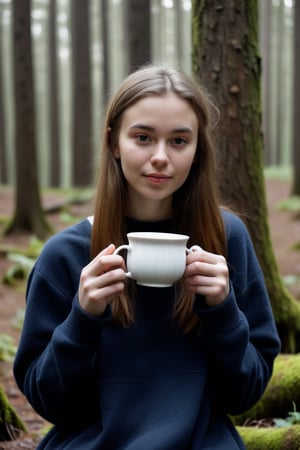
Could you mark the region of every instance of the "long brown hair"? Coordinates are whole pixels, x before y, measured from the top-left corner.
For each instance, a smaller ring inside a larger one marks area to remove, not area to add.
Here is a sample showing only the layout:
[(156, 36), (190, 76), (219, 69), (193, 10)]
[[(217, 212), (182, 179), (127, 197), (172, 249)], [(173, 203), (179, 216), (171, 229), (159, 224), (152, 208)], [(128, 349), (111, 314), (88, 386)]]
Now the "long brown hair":
[[(179, 70), (169, 68), (153, 66), (146, 66), (131, 74), (125, 79), (109, 103), (104, 121), (95, 205), (94, 218), (91, 241), (91, 256), (94, 257), (109, 244), (113, 243), (117, 246), (126, 241), (126, 182), (119, 161), (114, 157), (112, 149), (117, 147), (121, 123), (124, 111), (135, 103), (147, 96), (159, 96), (171, 91), (189, 103), (198, 118), (199, 132), (195, 159), (185, 183), (173, 194), (173, 220), (176, 225), (176, 231), (190, 236), (189, 245), (197, 244), (208, 251), (226, 256), (226, 243), (224, 226), (220, 210), (215, 171), (214, 148), (211, 135), (212, 123), (212, 111), (217, 111), (200, 84)], [(190, 331), (197, 323), (197, 317), (193, 313), (193, 307), (194, 295), (184, 289), (183, 284), (179, 282), (178, 287), (179, 294), (174, 311), (174, 315), (185, 332)], [(112, 310), (114, 319), (126, 327), (134, 322), (134, 311), (128, 287), (118, 300), (112, 302)]]

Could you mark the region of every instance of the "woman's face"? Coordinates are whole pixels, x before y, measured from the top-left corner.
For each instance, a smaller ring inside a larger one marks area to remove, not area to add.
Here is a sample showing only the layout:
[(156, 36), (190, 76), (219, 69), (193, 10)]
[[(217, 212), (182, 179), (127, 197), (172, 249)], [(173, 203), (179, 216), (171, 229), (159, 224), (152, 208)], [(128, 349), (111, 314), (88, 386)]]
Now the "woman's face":
[(196, 114), (188, 102), (182, 99), (172, 92), (164, 95), (147, 97), (140, 100), (125, 111), (122, 118), (117, 148), (113, 149), (115, 157), (120, 160), (123, 173), (127, 181), (128, 197), (128, 215), (139, 220), (161, 220), (172, 216), (172, 194), (183, 185), (188, 175), (196, 153), (198, 133), (198, 122)]

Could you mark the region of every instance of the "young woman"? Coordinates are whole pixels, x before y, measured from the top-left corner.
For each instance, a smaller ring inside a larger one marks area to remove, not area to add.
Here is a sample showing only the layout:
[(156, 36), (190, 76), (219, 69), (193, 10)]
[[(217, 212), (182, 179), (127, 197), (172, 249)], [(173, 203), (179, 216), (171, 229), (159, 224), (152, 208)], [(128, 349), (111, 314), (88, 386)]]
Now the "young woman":
[[(180, 71), (148, 66), (128, 76), (112, 99), (105, 118), (98, 184), (94, 215), (52, 237), (45, 246), (28, 280), (26, 317), (14, 367), (16, 381), (36, 411), (55, 425), (37, 448), (51, 450), (202, 450), (209, 449), (232, 450), (245, 448), (228, 416), (244, 412), (259, 400), (270, 378), (274, 359), (279, 351), (280, 345), (263, 277), (248, 233), (241, 219), (219, 207), (214, 168), (214, 157), (210, 134), (210, 103), (198, 84)], [(126, 241), (126, 233), (132, 231), (153, 231), (182, 233), (191, 236), (188, 245), (194, 249), (186, 258), (186, 270), (181, 280), (170, 288), (141, 287), (125, 277), (126, 268), (123, 257), (114, 253), (115, 248)]]

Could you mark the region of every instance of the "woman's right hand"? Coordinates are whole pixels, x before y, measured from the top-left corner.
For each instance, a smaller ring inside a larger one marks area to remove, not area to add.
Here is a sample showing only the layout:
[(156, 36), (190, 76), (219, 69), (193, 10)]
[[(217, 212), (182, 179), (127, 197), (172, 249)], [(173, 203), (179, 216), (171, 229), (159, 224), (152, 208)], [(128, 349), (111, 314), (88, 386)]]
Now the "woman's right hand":
[(95, 316), (101, 316), (105, 310), (107, 305), (113, 301), (124, 289), (125, 285), (125, 264), (123, 258), (119, 255), (114, 255), (115, 246), (111, 244), (99, 253), (88, 265), (84, 267), (81, 273), (78, 293), (80, 306), (88, 313)]

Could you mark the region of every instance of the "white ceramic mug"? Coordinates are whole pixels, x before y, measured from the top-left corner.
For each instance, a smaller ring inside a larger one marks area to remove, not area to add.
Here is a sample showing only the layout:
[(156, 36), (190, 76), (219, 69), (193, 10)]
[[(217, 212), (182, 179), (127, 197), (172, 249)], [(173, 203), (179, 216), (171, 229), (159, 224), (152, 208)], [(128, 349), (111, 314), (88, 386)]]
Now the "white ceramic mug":
[(190, 236), (178, 234), (150, 232), (132, 232), (127, 234), (129, 244), (123, 245), (117, 248), (114, 253), (117, 254), (123, 250), (127, 250), (127, 259), (126, 257), (128, 271), (126, 276), (135, 280), (140, 285), (155, 287), (166, 287), (170, 286), (182, 277), (186, 266), (186, 254), (191, 251), (185, 247)]

